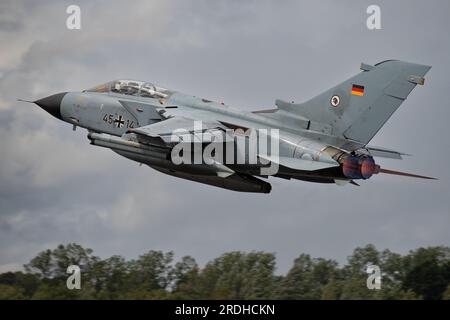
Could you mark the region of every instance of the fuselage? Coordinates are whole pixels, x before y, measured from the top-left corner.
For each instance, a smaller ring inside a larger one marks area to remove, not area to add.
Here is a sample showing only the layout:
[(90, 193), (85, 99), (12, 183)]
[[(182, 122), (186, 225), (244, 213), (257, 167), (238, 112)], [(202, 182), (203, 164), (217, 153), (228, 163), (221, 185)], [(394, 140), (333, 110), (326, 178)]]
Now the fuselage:
[(163, 88), (149, 82), (130, 80), (117, 80), (80, 92), (62, 92), (34, 102), (59, 119), (89, 131), (88, 137), (93, 145), (109, 148), (124, 157), (142, 163), (167, 174), (231, 190), (251, 192), (270, 192), (270, 184), (258, 178), (276, 177), (342, 185), (348, 182), (356, 184), (355, 180), (369, 179), (373, 174), (381, 173), (430, 179), (431, 178), (382, 168), (375, 163), (373, 156), (401, 159), (404, 154), (385, 148), (368, 146), (371, 140), (417, 85), (424, 85), (424, 75), (430, 70), (430, 66), (395, 60), (385, 60), (374, 65), (362, 64), (359, 73), (331, 88), (302, 103), (287, 102), (276, 99), (276, 109), (248, 112), (231, 107), (225, 104)]
[[(291, 166), (279, 165), (274, 176), (326, 183), (369, 178), (373, 171), (363, 177), (356, 167), (353, 172), (343, 170), (339, 163), (344, 163), (344, 158), (351, 156), (339, 148), (339, 145), (346, 142), (330, 135), (330, 132), (312, 131), (307, 120), (299, 118), (285, 117), (280, 113), (254, 113), (240, 110), (224, 104), (175, 91), (161, 88), (149, 83), (130, 80), (118, 80), (80, 92), (68, 92), (45, 98), (38, 104), (58, 118), (73, 125), (87, 129), (90, 133), (89, 137), (92, 144), (108, 148), (129, 159), (146, 164), (160, 171), (193, 180), (216, 175), (222, 169), (253, 176), (268, 176), (260, 171), (268, 163), (257, 163), (240, 162), (235, 158), (229, 163), (222, 162), (212, 165), (203, 163), (174, 164), (171, 158), (170, 149), (163, 146), (141, 143), (131, 136), (135, 129), (158, 123), (174, 116), (179, 117), (194, 118), (201, 121), (214, 121), (231, 130), (242, 130), (236, 139), (242, 138), (248, 140), (250, 136), (247, 132), (262, 130), (277, 131), (277, 157), (320, 163), (333, 164), (321, 170), (302, 170)], [(236, 153), (244, 153), (244, 160), (252, 159), (252, 152), (247, 145), (240, 149), (238, 145), (234, 149)], [(45, 99), (49, 103), (53, 96), (60, 109), (56, 106), (45, 108)], [(358, 161), (355, 157), (351, 165), (358, 167)], [(226, 169), (217, 166), (226, 165)], [(256, 154), (253, 158), (260, 156)]]

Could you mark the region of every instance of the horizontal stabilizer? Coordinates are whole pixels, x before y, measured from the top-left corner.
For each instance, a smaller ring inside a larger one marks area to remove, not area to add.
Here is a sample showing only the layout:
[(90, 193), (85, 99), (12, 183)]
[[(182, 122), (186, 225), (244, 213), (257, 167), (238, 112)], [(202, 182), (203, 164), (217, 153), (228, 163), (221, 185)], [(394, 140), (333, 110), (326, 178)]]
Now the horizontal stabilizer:
[(307, 160), (295, 158), (287, 157), (265, 156), (258, 155), (259, 157), (268, 161), (272, 162), (277, 163), (281, 166), (296, 170), (307, 171), (314, 171), (329, 168), (336, 167), (340, 165), (336, 162), (333, 163), (329, 162), (324, 162), (311, 160)]
[(367, 151), (368, 151), (369, 154), (374, 157), (378, 157), (394, 159), (398, 159), (400, 160), (404, 158), (401, 156), (410, 156), (410, 154), (404, 153), (382, 147), (368, 146), (363, 149)]

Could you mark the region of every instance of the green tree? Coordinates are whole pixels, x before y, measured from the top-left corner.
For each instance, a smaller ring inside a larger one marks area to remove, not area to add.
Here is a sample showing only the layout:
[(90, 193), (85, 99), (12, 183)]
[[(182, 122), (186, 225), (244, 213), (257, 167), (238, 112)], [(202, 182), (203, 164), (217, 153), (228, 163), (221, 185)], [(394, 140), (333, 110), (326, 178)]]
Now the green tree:
[(270, 253), (256, 252), (247, 253), (239, 252), (231, 252), (223, 255), (208, 263), (202, 271), (196, 281), (199, 291), (200, 298), (208, 299), (265, 299), (272, 298), (275, 287), (275, 283), (276, 277), (274, 276), (275, 264), (275, 259), (274, 255)]
[(367, 271), (367, 267), (371, 265), (378, 265), (382, 271), (381, 264), (381, 255), (374, 245), (370, 244), (363, 247), (359, 247), (354, 250), (351, 256), (348, 257), (348, 261), (342, 270), (342, 291), (340, 299), (350, 300), (369, 299), (376, 299), (380, 297), (380, 290), (369, 290), (367, 287), (367, 280), (368, 276)]
[(39, 285), (39, 278), (32, 274), (26, 274), (22, 272), (7, 272), (0, 275), (0, 284), (11, 286), (19, 289), (23, 294), (24, 298), (28, 298), (32, 296), (37, 289)]
[(74, 243), (71, 243), (65, 246), (61, 244), (55, 250), (46, 250), (40, 253), (27, 264), (23, 266), (27, 272), (38, 275), (43, 278), (57, 278), (66, 277), (67, 273), (66, 272), (68, 266), (73, 265), (78, 265), (82, 272), (88, 271), (99, 258), (92, 255), (92, 249), (86, 249), (79, 245)]
[[(60, 245), (55, 249), (42, 251), (25, 266), (25, 272), (7, 272), (0, 275), (0, 299), (271, 299), (275, 298), (292, 299), (422, 299), (450, 299), (450, 248), (446, 247), (419, 248), (403, 256), (387, 250), (380, 252), (372, 245), (356, 248), (341, 269), (335, 261), (302, 254), (297, 258), (286, 276), (275, 276), (275, 257), (273, 253), (255, 252), (229, 252), (207, 263), (204, 268), (200, 268), (192, 257), (186, 256), (174, 264), (172, 252), (150, 251), (129, 262), (119, 255), (104, 259), (94, 256), (91, 249), (86, 249), (77, 244), (72, 243), (67, 245)], [(81, 290), (69, 290), (65, 284), (68, 276), (66, 272), (68, 265), (77, 265), (82, 269)], [(369, 290), (366, 285), (368, 276), (366, 272), (368, 265), (377, 265), (381, 268), (382, 283), (381, 290)]]
[(427, 248), (420, 248), (414, 251), (411, 251), (408, 256), (405, 257), (405, 265), (406, 271), (403, 283), (403, 288), (407, 290), (411, 290), (425, 299), (434, 300), (441, 299), (450, 281), (450, 248), (444, 247), (431, 247)]
[(324, 300), (337, 300), (340, 298), (342, 291), (342, 287), (341, 282), (337, 281), (333, 278), (331, 278), (329, 282), (323, 287), (322, 292), (321, 299)]
[(161, 251), (156, 251), (152, 250), (147, 253), (142, 255), (137, 260), (133, 260), (128, 264), (129, 272), (129, 286), (133, 288), (147, 290), (145, 291), (160, 290), (167, 290), (172, 282), (173, 274), (173, 268), (172, 264), (173, 258), (173, 252), (169, 252), (165, 253)]
[(20, 287), (10, 285), (0, 284), (0, 300), (20, 300), (25, 298), (25, 294), (24, 296), (23, 291)]
[[(320, 258), (316, 259), (311, 258), (310, 255), (302, 254), (294, 261), (294, 265), (289, 271), (285, 278), (281, 282), (278, 291), (278, 298), (285, 299), (321, 299), (324, 290), (331, 280), (336, 278), (338, 274), (337, 266), (337, 262)], [(333, 288), (327, 288), (327, 296), (331, 294), (330, 290)]]
[(447, 287), (442, 296), (442, 299), (445, 300), (450, 300), (450, 282)]
[(180, 261), (176, 263), (173, 272), (173, 283), (172, 285), (173, 289), (172, 293), (171, 298), (176, 299), (196, 299), (200, 298), (200, 294), (198, 289), (199, 277), (199, 268), (194, 258), (189, 256), (185, 256)]
[(100, 299), (111, 299), (116, 298), (122, 291), (130, 289), (127, 287), (128, 275), (128, 264), (123, 257), (116, 255), (104, 260), (98, 260), (93, 263), (91, 267), (84, 276), (85, 282), (89, 281), (90, 285), (94, 288), (96, 296)]

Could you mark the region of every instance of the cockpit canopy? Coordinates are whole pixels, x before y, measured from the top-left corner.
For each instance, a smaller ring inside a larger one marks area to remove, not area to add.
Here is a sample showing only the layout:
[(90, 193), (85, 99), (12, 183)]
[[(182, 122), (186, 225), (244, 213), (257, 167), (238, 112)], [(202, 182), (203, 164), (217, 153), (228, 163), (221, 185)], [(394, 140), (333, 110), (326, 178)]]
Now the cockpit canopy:
[(84, 90), (87, 92), (92, 92), (105, 93), (110, 92), (128, 95), (144, 97), (157, 98), (165, 98), (172, 93), (172, 92), (164, 88), (159, 87), (151, 83), (147, 82), (131, 80), (115, 80), (110, 82), (100, 85), (90, 89)]

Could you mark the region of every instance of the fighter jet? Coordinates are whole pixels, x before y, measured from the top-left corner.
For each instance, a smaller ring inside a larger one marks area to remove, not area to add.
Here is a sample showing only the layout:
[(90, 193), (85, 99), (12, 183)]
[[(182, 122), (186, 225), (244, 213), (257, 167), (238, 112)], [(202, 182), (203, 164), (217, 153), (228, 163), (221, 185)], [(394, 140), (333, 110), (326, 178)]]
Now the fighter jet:
[(160, 87), (150, 82), (129, 80), (116, 80), (79, 92), (61, 92), (33, 102), (55, 117), (72, 125), (74, 130), (78, 127), (87, 129), (90, 143), (96, 146), (108, 148), (124, 157), (169, 175), (226, 189), (244, 192), (267, 193), (271, 191), (270, 177), (301, 180), (310, 182), (360, 185), (357, 182), (381, 173), (428, 179), (433, 178), (381, 168), (373, 159), (379, 157), (401, 159), (405, 154), (394, 150), (368, 145), (371, 140), (417, 85), (423, 85), (425, 75), (431, 67), (423, 65), (395, 60), (387, 60), (373, 65), (361, 64), (359, 73), (349, 79), (303, 103), (275, 101), (276, 108), (250, 112), (242, 111), (227, 105)]

